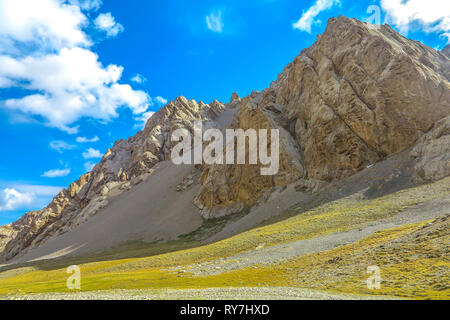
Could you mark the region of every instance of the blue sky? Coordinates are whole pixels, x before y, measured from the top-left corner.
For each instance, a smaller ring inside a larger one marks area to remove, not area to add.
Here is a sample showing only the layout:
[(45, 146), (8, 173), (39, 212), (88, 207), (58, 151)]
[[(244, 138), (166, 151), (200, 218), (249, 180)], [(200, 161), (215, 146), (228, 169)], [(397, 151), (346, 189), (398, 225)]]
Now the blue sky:
[(89, 169), (116, 140), (126, 138), (136, 133), (152, 113), (179, 95), (207, 103), (217, 99), (226, 103), (234, 91), (243, 96), (268, 87), (287, 63), (315, 41), (317, 35), (323, 32), (328, 18), (343, 15), (379, 23), (389, 23), (402, 34), (441, 50), (450, 38), (450, 9), (448, 0), (383, 0), (379, 1), (325, 0), (302, 1), (280, 0), (228, 1), (58, 0), (0, 0), (0, 135), (4, 137), (0, 162), (0, 225), (12, 222), (28, 211), (43, 208), (61, 188), (66, 187)]

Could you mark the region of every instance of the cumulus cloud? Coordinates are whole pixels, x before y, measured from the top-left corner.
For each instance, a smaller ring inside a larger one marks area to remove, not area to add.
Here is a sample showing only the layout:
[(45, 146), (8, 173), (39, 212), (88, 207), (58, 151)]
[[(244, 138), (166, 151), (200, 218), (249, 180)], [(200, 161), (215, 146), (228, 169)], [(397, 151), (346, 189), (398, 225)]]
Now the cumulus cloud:
[(39, 209), (47, 205), (50, 200), (64, 188), (55, 186), (14, 184), (6, 188), (0, 189), (0, 211), (11, 211), (21, 209), (31, 210), (35, 209)]
[(210, 15), (206, 16), (206, 20), (207, 28), (212, 31), (214, 32), (221, 33), (223, 30), (224, 24), (222, 20), (222, 11), (218, 11), (216, 12), (212, 12)]
[(64, 187), (58, 186), (34, 185), (26, 184), (13, 184), (12, 188), (16, 189), (21, 192), (26, 193), (32, 194), (36, 196), (54, 196), (60, 192), (63, 188)]
[(147, 122), (155, 112), (149, 111), (140, 115), (140, 116), (134, 119), (138, 122), (135, 126), (135, 128), (142, 129), (140, 130), (144, 129)]
[(10, 211), (22, 208), (25, 206), (29, 205), (33, 202), (33, 198), (32, 194), (26, 193), (22, 193), (12, 188), (5, 188), (0, 193), (0, 211)]
[(64, 141), (62, 141), (56, 140), (58, 141), (51, 141), (50, 144), (50, 148), (51, 148), (55, 150), (59, 153), (62, 153), (67, 150), (72, 150), (76, 148), (76, 146), (74, 145), (72, 145)]
[(85, 159), (89, 159), (102, 158), (102, 155), (99, 150), (94, 149), (92, 148), (88, 148), (87, 151), (82, 154)]
[(95, 166), (97, 164), (93, 163), (95, 162), (89, 161), (85, 163), (84, 166), (86, 172), (91, 172)]
[[(137, 123), (134, 127), (141, 130), (144, 129), (147, 122), (155, 113), (156, 112), (151, 111), (147, 111), (134, 118)], [(159, 107), (161, 107), (167, 104), (168, 100), (160, 96), (156, 96), (152, 101), (152, 105), (154, 106), (155, 104)]]
[(60, 177), (64, 177), (70, 174), (71, 170), (72, 169), (68, 168), (66, 169), (54, 169), (47, 171), (41, 175), (42, 177), (53, 178)]
[(119, 23), (116, 22), (114, 17), (109, 12), (107, 13), (103, 13), (98, 16), (95, 20), (94, 22), (96, 27), (100, 30), (105, 32), (109, 37), (114, 37), (118, 35), (120, 33), (124, 31), (124, 27)]
[(381, 7), (386, 12), (388, 22), (398, 27), (402, 33), (407, 33), (409, 28), (415, 23), (419, 25), (424, 32), (436, 32), (450, 40), (450, 1), (446, 0), (430, 0), (426, 1), (420, 0), (411, 0), (407, 1), (399, 0), (381, 0)]
[(82, 137), (77, 137), (76, 140), (78, 143), (91, 143), (96, 142), (100, 140), (98, 136), (95, 136), (95, 137), (88, 139), (90, 138)]
[[(118, 116), (117, 110), (123, 106), (130, 108), (134, 114), (144, 113), (150, 104), (151, 99), (145, 92), (133, 89), (130, 85), (119, 82), (122, 76), (123, 67), (112, 64), (105, 66), (100, 62), (97, 54), (90, 50), (92, 42), (82, 29), (89, 24), (89, 20), (82, 10), (94, 10), (99, 8), (101, 1), (89, 0), (68, 1), (52, 0), (0, 0), (0, 88), (18, 87), (24, 89), (27, 94), (21, 97), (0, 101), (2, 106), (11, 110), (42, 119), (46, 125), (57, 128), (71, 134), (77, 133), (79, 128), (73, 124), (85, 116), (107, 122)], [(110, 14), (102, 14), (96, 20), (98, 25), (105, 29), (107, 33), (114, 34), (119, 25)]]
[(447, 44), (449, 44), (450, 46), (450, 32), (446, 33), (448, 32), (444, 33), (443, 34), (442, 32), (441, 37), (446, 38), (447, 38)]
[(147, 80), (144, 76), (140, 74), (137, 74), (130, 79), (130, 80), (136, 83), (142, 84), (143, 83), (147, 82)]
[(65, 4), (61, 1), (53, 0), (45, 0), (41, 1), (29, 0), (0, 0), (0, 38), (7, 43), (9, 39), (10, 47), (14, 46), (14, 41), (37, 44), (42, 46), (60, 49), (64, 47), (72, 47), (78, 45), (90, 45), (91, 42), (81, 28), (87, 24), (88, 20), (79, 7), (72, 4)]
[[(147, 111), (143, 113), (135, 117), (134, 116), (134, 120), (138, 122), (137, 123), (134, 127), (141, 130), (144, 129), (147, 122), (153, 115), (156, 112), (151, 111)], [(160, 96), (156, 96), (152, 101), (151, 105), (161, 107), (167, 104), (168, 100)]]
[(98, 56), (90, 50), (76, 47), (69, 49), (65, 48), (56, 54), (50, 54), (43, 57), (27, 57), (20, 59), (0, 55), (0, 76), (14, 81), (27, 81), (21, 86), (27, 89), (43, 91), (45, 93), (35, 93), (19, 99), (9, 99), (5, 101), (5, 106), (10, 109), (41, 116), (47, 120), (49, 125), (71, 133), (77, 133), (76, 128), (68, 126), (83, 117), (90, 117), (102, 120), (109, 120), (117, 115), (116, 111), (120, 106), (127, 105), (137, 114), (147, 110), (149, 97), (142, 91), (135, 91), (129, 85), (117, 83), (122, 74), (123, 68), (116, 65), (103, 66), (98, 60)]
[(340, 3), (339, 0), (317, 0), (314, 5), (309, 8), (308, 10), (303, 13), (301, 17), (297, 22), (293, 24), (293, 28), (297, 29), (311, 33), (311, 28), (313, 24), (321, 23), (316, 18), (321, 12), (327, 10)]
[(168, 100), (160, 96), (158, 96), (154, 99), (158, 104), (163, 105), (164, 105), (168, 103)]
[(80, 7), (80, 9), (87, 11), (92, 11), (90, 10), (97, 11), (102, 5), (102, 1), (100, 0), (69, 0), (69, 3), (76, 6)]

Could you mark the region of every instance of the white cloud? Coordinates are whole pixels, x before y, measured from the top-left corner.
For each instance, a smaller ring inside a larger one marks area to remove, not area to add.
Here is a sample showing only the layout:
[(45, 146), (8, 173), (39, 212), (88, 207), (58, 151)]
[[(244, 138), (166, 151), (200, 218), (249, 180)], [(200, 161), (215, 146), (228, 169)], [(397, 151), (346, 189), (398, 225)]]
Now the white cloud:
[(9, 79), (0, 77), (0, 88), (5, 88), (13, 86), (15, 84)]
[(77, 137), (76, 140), (78, 143), (91, 143), (96, 142), (100, 140), (98, 136), (95, 136), (95, 137), (88, 139), (90, 138), (82, 137)]
[(33, 201), (33, 195), (29, 193), (22, 193), (12, 188), (7, 188), (0, 191), (0, 211), (10, 211), (22, 208), (25, 206), (30, 205)]
[(426, 1), (420, 0), (411, 0), (407, 1), (401, 0), (381, 0), (382, 9), (386, 12), (388, 23), (391, 23), (399, 28), (402, 33), (406, 33), (413, 23), (417, 23), (422, 27), (422, 31), (427, 32), (434, 32), (441, 33), (441, 36), (446, 37), (450, 40), (450, 1), (446, 0), (430, 0)]
[(316, 21), (316, 17), (323, 11), (327, 10), (331, 8), (335, 5), (340, 3), (339, 0), (317, 0), (315, 4), (309, 8), (306, 12), (303, 12), (302, 16), (297, 22), (293, 24), (293, 28), (297, 29), (311, 33), (311, 28), (313, 24), (320, 23), (320, 21)]
[(154, 99), (158, 104), (165, 105), (168, 103), (168, 100), (160, 96), (158, 96)]
[(41, 57), (28, 57), (20, 59), (0, 55), (0, 78), (5, 78), (14, 81), (24, 81), (28, 83), (21, 86), (27, 89), (43, 91), (45, 93), (35, 93), (19, 99), (9, 99), (4, 103), (7, 108), (41, 116), (47, 120), (49, 126), (58, 128), (69, 133), (77, 133), (76, 127), (70, 127), (70, 125), (83, 117), (91, 117), (96, 119), (108, 121), (117, 116), (116, 110), (121, 106), (125, 105), (132, 109), (135, 114), (144, 112), (149, 104), (149, 98), (145, 92), (133, 90), (129, 85), (117, 83), (122, 74), (123, 68), (115, 65), (110, 65), (105, 68), (98, 60), (98, 56), (91, 51), (81, 48), (74, 48), (70, 49), (64, 48), (57, 54), (51, 54)]
[[(134, 127), (141, 130), (144, 129), (147, 122), (149, 118), (151, 118), (155, 112), (151, 111), (147, 111), (134, 118), (137, 123)], [(153, 100), (157, 105), (162, 106), (166, 105), (168, 102), (168, 100), (160, 96), (156, 96)], [(151, 105), (154, 105), (153, 101)]]
[(147, 82), (147, 80), (144, 76), (140, 74), (136, 74), (135, 76), (130, 79), (131, 81), (141, 84)]
[(42, 177), (53, 178), (60, 177), (64, 177), (70, 174), (71, 170), (72, 169), (69, 168), (65, 169), (55, 169), (47, 171), (43, 174), (42, 173)]
[(50, 143), (50, 147), (60, 153), (62, 153), (67, 150), (72, 150), (76, 148), (76, 146), (74, 145), (72, 145), (64, 141), (51, 141)]
[(37, 43), (55, 48), (72, 47), (78, 45), (89, 45), (90, 42), (86, 35), (80, 28), (89, 23), (86, 17), (80, 10), (78, 6), (62, 3), (62, 1), (52, 0), (0, 0), (0, 38), (23, 42), (28, 43)]
[(27, 193), (32, 194), (35, 196), (50, 196), (52, 197), (59, 193), (63, 188), (64, 187), (58, 186), (54, 186), (36, 185), (14, 184), (11, 187), (23, 193)]
[[(90, 0), (40, 0), (0, 0), (0, 88), (15, 87), (25, 89), (26, 96), (0, 101), (2, 107), (44, 120), (45, 125), (57, 128), (71, 134), (77, 133), (78, 127), (73, 124), (85, 116), (106, 122), (118, 116), (117, 109), (123, 106), (129, 107), (135, 115), (147, 111), (151, 98), (143, 91), (133, 90), (130, 85), (119, 83), (124, 68), (113, 64), (106, 66), (102, 65), (97, 54), (89, 49), (92, 42), (83, 30), (90, 22), (82, 10), (97, 10), (102, 1)], [(98, 21), (99, 25), (106, 28), (109, 16), (105, 13)], [(115, 33), (114, 28), (120, 28), (111, 16), (114, 23), (109, 32)]]
[(102, 158), (102, 155), (99, 150), (94, 149), (92, 148), (88, 148), (87, 151), (82, 154), (85, 159), (91, 159), (98, 158)]
[(86, 172), (91, 172), (95, 166), (96, 164), (93, 162), (89, 161), (85, 163), (84, 166)]
[(116, 36), (120, 33), (124, 31), (124, 27), (119, 23), (116, 22), (114, 17), (112, 16), (110, 12), (106, 13), (102, 13), (95, 19), (94, 23), (97, 28), (102, 31), (106, 32), (107, 36), (111, 37), (115, 37)]
[(87, 11), (92, 11), (90, 10), (97, 11), (102, 5), (102, 0), (69, 0), (69, 3), (76, 6), (80, 7), (80, 9)]
[(450, 46), (450, 32), (446, 33), (441, 34), (442, 39), (443, 38), (447, 38), (447, 44), (449, 44)]
[(60, 192), (64, 188), (56, 186), (13, 184), (0, 190), (0, 211), (11, 211), (21, 209), (31, 210), (44, 208), (52, 198)]
[(212, 12), (210, 15), (206, 16), (206, 20), (207, 28), (210, 30), (214, 32), (221, 33), (223, 30), (224, 24), (222, 20), (222, 11), (217, 11), (219, 12)]
[(38, 124), (39, 122), (31, 116), (29, 115), (18, 112), (14, 112), (9, 115), (9, 123), (14, 124)]
[(141, 129), (141, 130), (145, 128), (145, 126), (148, 120), (149, 119), (156, 113), (154, 112), (149, 111), (140, 115), (140, 116), (134, 119), (139, 122), (135, 126), (135, 128)]

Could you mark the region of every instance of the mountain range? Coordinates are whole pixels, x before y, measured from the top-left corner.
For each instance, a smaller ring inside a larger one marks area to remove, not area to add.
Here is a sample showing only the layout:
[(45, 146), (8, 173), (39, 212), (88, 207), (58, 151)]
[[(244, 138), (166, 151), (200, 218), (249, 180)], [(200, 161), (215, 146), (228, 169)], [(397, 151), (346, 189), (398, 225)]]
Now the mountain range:
[[(327, 28), (311, 47), (303, 50), (266, 89), (241, 98), (235, 92), (228, 103), (216, 101), (207, 104), (181, 97), (170, 102), (151, 117), (143, 130), (128, 139), (117, 141), (94, 168), (57, 195), (49, 205), (41, 210), (29, 212), (12, 224), (0, 227), (0, 258), (7, 267), (44, 261), (101, 256), (122, 248), (120, 258), (132, 258), (135, 252), (127, 249), (131, 243), (142, 247), (184, 241), (194, 248), (216, 244), (231, 245), (231, 239), (251, 234), (251, 244), (229, 256), (207, 260), (206, 271), (188, 259), (194, 274), (217, 274), (219, 269), (239, 270), (259, 263), (239, 265), (234, 268), (230, 256), (245, 255), (250, 260), (263, 250), (270, 265), (305, 254), (319, 253), (356, 242), (382, 231), (415, 223), (433, 228), (441, 259), (448, 262), (448, 240), (450, 236), (447, 217), (450, 213), (450, 71), (450, 45), (439, 51), (402, 36), (387, 25), (374, 25), (340, 16), (329, 20)], [(278, 129), (280, 133), (279, 172), (272, 176), (260, 175), (261, 164), (176, 165), (171, 162), (171, 152), (175, 144), (170, 138), (176, 129), (186, 129), (193, 134), (195, 121), (202, 121), (207, 128), (230, 129)], [(317, 222), (312, 218), (292, 228), (289, 238), (279, 228), (268, 240), (264, 232), (291, 219), (303, 219), (314, 212), (335, 204), (343, 207), (338, 213), (351, 214), (347, 219), (329, 211), (320, 229), (303, 234)], [(417, 227), (404, 232), (399, 239), (416, 239), (427, 238), (428, 232)], [(282, 243), (290, 243), (295, 254), (279, 254)], [(412, 247), (402, 251), (418, 261), (423, 258)], [(311, 274), (311, 279), (327, 273), (320, 265)], [(360, 230), (361, 234), (338, 238), (351, 230)], [(219, 259), (229, 259), (229, 267), (218, 265)], [(307, 280), (307, 287), (323, 289), (314, 282)], [(180, 261), (170, 268), (180, 268)], [(376, 207), (368, 210), (369, 201)], [(438, 279), (443, 274), (436, 274), (431, 278)]]

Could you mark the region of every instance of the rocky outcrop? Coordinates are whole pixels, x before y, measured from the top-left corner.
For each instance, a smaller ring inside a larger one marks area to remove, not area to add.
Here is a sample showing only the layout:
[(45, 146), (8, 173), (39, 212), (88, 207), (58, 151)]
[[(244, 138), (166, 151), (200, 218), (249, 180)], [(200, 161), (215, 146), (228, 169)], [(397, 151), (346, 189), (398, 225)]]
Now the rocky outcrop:
[(228, 105), (229, 108), (233, 108), (240, 107), (240, 105), (242, 101), (241, 97), (235, 92), (232, 95), (232, 96)]
[[(450, 95), (450, 62), (448, 46), (440, 52), (414, 41), (404, 38), (388, 26), (377, 26), (342, 17), (330, 20), (326, 30), (310, 48), (304, 50), (289, 64), (269, 87), (261, 92), (256, 91), (242, 99), (234, 92), (230, 102), (224, 105), (216, 101), (206, 104), (181, 97), (171, 102), (149, 119), (144, 130), (129, 139), (117, 141), (90, 173), (86, 174), (63, 191), (43, 210), (30, 212), (13, 224), (0, 228), (0, 251), (4, 246), (3, 259), (10, 259), (80, 225), (108, 205), (111, 199), (145, 180), (158, 162), (170, 159), (173, 144), (169, 138), (176, 129), (185, 128), (192, 133), (195, 120), (203, 120), (224, 129), (278, 129), (280, 138), (279, 168), (275, 175), (261, 175), (262, 164), (218, 165), (200, 165), (174, 186), (180, 195), (200, 183), (199, 191), (193, 201), (206, 219), (241, 211), (269, 198), (273, 191), (294, 183), (297, 190), (316, 192), (332, 181), (352, 175), (395, 153), (412, 149), (410, 154), (416, 161), (414, 180), (419, 181), (437, 180), (449, 175), (450, 143), (449, 137)], [(255, 151), (246, 148), (246, 160)]]
[(447, 46), (443, 48), (442, 53), (446, 55), (446, 56), (450, 58), (450, 45), (447, 45)]
[(274, 86), (276, 90), (276, 104), (283, 106), (286, 119), (291, 125), (292, 132), (303, 151), (309, 177), (321, 180), (330, 180), (349, 175), (386, 156), (403, 150), (413, 145), (435, 122), (449, 114), (450, 106), (450, 61), (438, 52), (415, 41), (408, 40), (386, 25), (379, 27), (342, 16), (336, 19), (331, 19), (324, 34), (320, 36), (315, 44), (301, 53), (285, 70)]
[[(450, 60), (438, 51), (403, 37), (388, 26), (377, 26), (342, 17), (330, 20), (324, 34), (319, 37), (314, 45), (305, 50), (286, 67), (275, 82), (267, 89), (260, 93), (256, 92), (243, 100), (242, 106), (233, 123), (233, 127), (252, 128), (262, 127), (279, 128), (283, 134), (280, 172), (271, 179), (257, 174), (258, 169), (250, 166), (219, 166), (205, 168), (201, 182), (203, 186), (195, 202), (206, 216), (222, 215), (239, 210), (246, 205), (252, 205), (261, 196), (279, 186), (283, 186), (301, 178), (300, 187), (318, 191), (324, 183), (349, 176), (383, 159), (387, 156), (404, 150), (410, 147), (433, 126), (435, 122), (450, 114)], [(445, 175), (445, 166), (433, 169), (431, 163), (427, 161), (429, 170), (440, 170), (432, 174), (434, 179)], [(434, 158), (435, 145), (431, 143), (421, 156)], [(436, 143), (446, 144), (443, 139)]]
[(1, 252), (9, 241), (14, 235), (15, 230), (12, 227), (10, 223), (9, 225), (7, 225), (0, 227), (0, 250)]
[(415, 167), (415, 175), (414, 179), (417, 181), (435, 181), (441, 179), (450, 175), (450, 116), (439, 121), (434, 125), (433, 129), (422, 137), (410, 153), (412, 157), (418, 160), (418, 161)]
[[(230, 128), (243, 130), (252, 129), (258, 130), (267, 129), (269, 133), (271, 129), (278, 129), (280, 133), (279, 154), (279, 169), (275, 175), (261, 175), (261, 168), (265, 167), (259, 162), (253, 165), (249, 164), (249, 154), (256, 151), (251, 149), (246, 144), (246, 164), (236, 165), (220, 165), (204, 166), (201, 181), (202, 187), (194, 202), (202, 211), (203, 217), (208, 218), (222, 216), (241, 211), (245, 208), (254, 205), (264, 194), (268, 195), (277, 188), (285, 186), (303, 177), (305, 173), (302, 163), (301, 153), (289, 132), (280, 125), (281, 115), (278, 110), (267, 107), (268, 92), (259, 93), (255, 92), (250, 96), (244, 99), (239, 110), (232, 123)], [(235, 138), (234, 143), (234, 149), (237, 150), (237, 142)], [(269, 137), (269, 144), (267, 149), (270, 150), (271, 141)]]
[(208, 121), (216, 118), (224, 109), (224, 105), (216, 101), (210, 104), (188, 100), (183, 97), (179, 97), (154, 114), (148, 121), (144, 130), (129, 139), (117, 141), (113, 147), (106, 152), (100, 163), (95, 166), (91, 172), (84, 175), (66, 189), (60, 192), (45, 209), (27, 213), (20, 219), (9, 226), (0, 228), (0, 249), (4, 247), (2, 257), (7, 260), (38, 246), (45, 241), (68, 231), (84, 222), (103, 208), (108, 205), (109, 199), (139, 183), (151, 172), (153, 166), (160, 161), (169, 160), (172, 143), (170, 139), (172, 132), (179, 128), (186, 128), (192, 132), (194, 120)]

